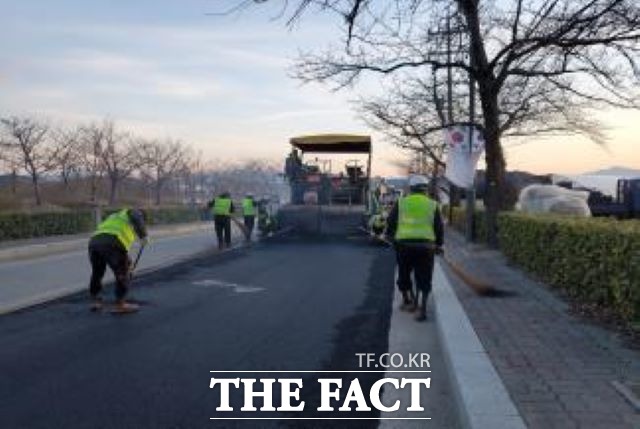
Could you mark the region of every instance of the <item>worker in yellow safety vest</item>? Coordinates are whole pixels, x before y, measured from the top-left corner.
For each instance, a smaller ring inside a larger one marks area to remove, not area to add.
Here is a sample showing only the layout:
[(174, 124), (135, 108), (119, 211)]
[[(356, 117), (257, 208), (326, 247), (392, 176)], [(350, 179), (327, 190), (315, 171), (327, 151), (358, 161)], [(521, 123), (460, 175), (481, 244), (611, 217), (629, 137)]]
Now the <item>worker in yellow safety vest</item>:
[(227, 192), (223, 192), (209, 203), (209, 206), (213, 214), (215, 230), (218, 242), (219, 249), (222, 249), (231, 245), (231, 215), (235, 210), (230, 194)]
[(247, 241), (251, 241), (251, 235), (254, 228), (255, 223), (256, 209), (256, 204), (253, 195), (249, 194), (242, 200), (242, 208), (244, 220), (245, 232), (245, 236)]
[[(409, 194), (399, 199), (390, 212), (387, 223), (387, 234), (394, 243), (396, 251), (398, 270), (397, 286), (402, 295), (402, 301), (401, 309), (407, 311), (417, 311), (416, 320), (421, 321), (426, 320), (426, 305), (431, 286), (435, 254), (442, 252), (443, 238), (443, 226), (438, 206), (436, 202), (427, 196), (429, 181), (423, 176), (414, 175), (409, 178)], [(415, 293), (412, 282), (412, 273), (415, 280)]]
[(115, 277), (115, 287), (116, 303), (113, 311), (124, 313), (136, 311), (138, 306), (125, 300), (130, 278), (131, 260), (129, 256), (129, 252), (137, 237), (145, 246), (148, 240), (145, 224), (146, 213), (139, 209), (123, 209), (112, 214), (100, 223), (89, 242), (89, 257), (92, 269), (90, 283), (91, 311), (99, 311), (104, 307), (101, 295), (102, 287), (102, 282), (107, 266), (112, 270)]

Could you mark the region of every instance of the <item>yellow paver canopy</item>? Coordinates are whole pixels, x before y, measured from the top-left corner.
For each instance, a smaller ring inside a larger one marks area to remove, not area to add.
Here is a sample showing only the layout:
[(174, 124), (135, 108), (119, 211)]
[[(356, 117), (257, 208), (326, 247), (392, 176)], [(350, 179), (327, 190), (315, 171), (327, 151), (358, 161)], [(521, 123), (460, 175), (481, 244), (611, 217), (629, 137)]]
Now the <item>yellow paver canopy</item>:
[(320, 134), (316, 135), (309, 135), (290, 138), (290, 144), (303, 152), (328, 153), (364, 153), (366, 154), (371, 152), (371, 140), (370, 136), (345, 134)]

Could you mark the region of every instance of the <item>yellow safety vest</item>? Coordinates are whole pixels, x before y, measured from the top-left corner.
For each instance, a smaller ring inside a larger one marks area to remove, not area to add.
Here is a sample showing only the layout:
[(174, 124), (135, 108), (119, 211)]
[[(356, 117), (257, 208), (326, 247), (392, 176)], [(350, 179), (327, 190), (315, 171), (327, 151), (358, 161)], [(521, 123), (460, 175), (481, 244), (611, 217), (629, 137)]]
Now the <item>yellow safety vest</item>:
[(100, 223), (94, 235), (103, 234), (115, 235), (119, 241), (128, 252), (136, 239), (136, 234), (129, 217), (127, 208), (120, 211), (115, 213), (114, 213), (107, 217), (104, 221)]
[(395, 240), (426, 240), (435, 241), (434, 220), (437, 208), (437, 203), (423, 194), (411, 194), (400, 199), (398, 203), (398, 224), (395, 236)]
[(253, 199), (249, 198), (244, 198), (242, 202), (243, 214), (245, 216), (255, 216), (255, 207)]
[(214, 200), (213, 214), (215, 215), (230, 216), (231, 212), (231, 206), (232, 202), (230, 198), (223, 197), (219, 197)]

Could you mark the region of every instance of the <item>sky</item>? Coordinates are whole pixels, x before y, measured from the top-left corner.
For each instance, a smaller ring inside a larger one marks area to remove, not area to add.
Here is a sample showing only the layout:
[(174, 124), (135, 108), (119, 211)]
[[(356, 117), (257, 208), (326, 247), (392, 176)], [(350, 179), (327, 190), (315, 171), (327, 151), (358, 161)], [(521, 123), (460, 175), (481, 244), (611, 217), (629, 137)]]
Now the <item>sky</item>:
[[(309, 13), (292, 29), (287, 27), (285, 18), (278, 19), (279, 4), (256, 6), (232, 15), (215, 15), (237, 4), (239, 0), (20, 0), (0, 0), (2, 37), (0, 41), (0, 115), (36, 115), (56, 124), (70, 125), (110, 118), (119, 126), (141, 136), (180, 139), (201, 150), (205, 158), (219, 162), (235, 162), (250, 158), (283, 159), (288, 151), (287, 139), (296, 135), (327, 132), (372, 134), (374, 139), (374, 173), (385, 175), (398, 174), (397, 162), (407, 159), (406, 154), (386, 143), (359, 119), (351, 102), (359, 89), (336, 92), (318, 84), (304, 85), (290, 77), (290, 67), (299, 52), (324, 48), (337, 39), (340, 22), (336, 17)], [(509, 168), (541, 173), (577, 173), (615, 165), (640, 168), (640, 150), (634, 149), (640, 141), (640, 112), (602, 112), (609, 128), (610, 142), (606, 148), (575, 138), (530, 139), (524, 144), (507, 146), (506, 155)]]

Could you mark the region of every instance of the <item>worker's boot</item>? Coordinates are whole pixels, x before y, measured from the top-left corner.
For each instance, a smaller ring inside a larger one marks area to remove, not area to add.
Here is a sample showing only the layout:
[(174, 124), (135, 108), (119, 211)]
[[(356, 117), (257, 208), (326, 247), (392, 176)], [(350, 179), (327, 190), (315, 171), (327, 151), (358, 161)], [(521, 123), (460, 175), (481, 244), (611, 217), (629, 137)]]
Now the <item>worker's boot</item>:
[(423, 292), (421, 292), (421, 303), (417, 308), (416, 314), (415, 316), (415, 320), (419, 322), (425, 321), (427, 318), (426, 311), (427, 299), (427, 295)]
[(92, 301), (90, 307), (90, 311), (93, 312), (98, 312), (102, 310), (103, 308), (103, 301), (101, 297), (97, 296), (96, 297), (92, 297)]
[(414, 312), (419, 308), (418, 304), (419, 300), (419, 292), (417, 293), (412, 290), (411, 289), (410, 295), (411, 293), (411, 297), (412, 303), (408, 310), (410, 312)]
[(402, 303), (400, 306), (400, 310), (403, 311), (410, 311), (414, 304), (414, 302), (411, 296), (408, 291), (402, 291)]
[(139, 311), (139, 305), (134, 303), (128, 302), (123, 299), (117, 300), (112, 310), (112, 313), (123, 314), (131, 313)]

